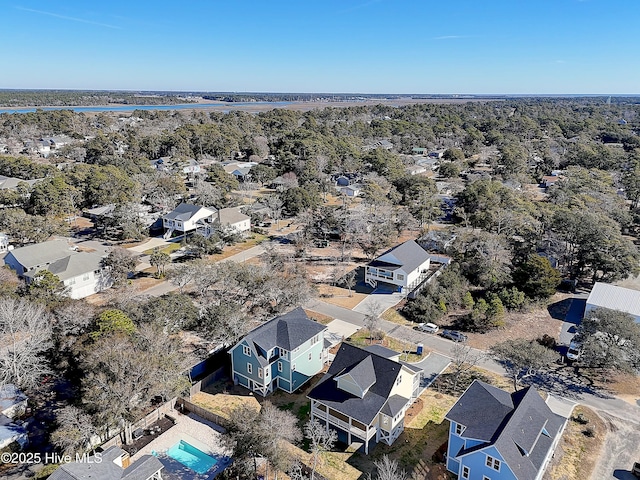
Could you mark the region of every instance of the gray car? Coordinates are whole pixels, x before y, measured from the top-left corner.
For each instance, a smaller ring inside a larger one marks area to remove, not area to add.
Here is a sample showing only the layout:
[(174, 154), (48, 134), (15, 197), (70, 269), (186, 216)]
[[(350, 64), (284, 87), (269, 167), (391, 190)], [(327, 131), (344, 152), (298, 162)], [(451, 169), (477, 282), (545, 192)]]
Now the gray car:
[(445, 338), (447, 338), (454, 341), (455, 342), (463, 342), (467, 340), (467, 336), (463, 334), (460, 332), (453, 330), (443, 330), (442, 334), (441, 335)]

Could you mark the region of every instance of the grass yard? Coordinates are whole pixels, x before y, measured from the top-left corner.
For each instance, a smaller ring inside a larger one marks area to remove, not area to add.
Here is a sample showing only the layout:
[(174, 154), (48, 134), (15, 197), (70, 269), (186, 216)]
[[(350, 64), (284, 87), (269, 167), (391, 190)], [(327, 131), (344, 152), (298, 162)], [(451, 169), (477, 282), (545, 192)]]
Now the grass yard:
[(604, 422), (594, 411), (582, 406), (577, 406), (574, 410), (572, 418), (568, 422), (554, 456), (544, 476), (544, 480), (576, 480), (589, 478), (597, 461), (606, 436), (607, 430)]
[(360, 347), (366, 347), (372, 344), (377, 344), (385, 347), (400, 353), (402, 353), (400, 359), (411, 363), (421, 361), (429, 352), (429, 350), (425, 348), (422, 355), (418, 355), (414, 353), (403, 354), (404, 351), (415, 352), (413, 343), (409, 342), (403, 342), (388, 335), (380, 340), (376, 339), (376, 335), (374, 333), (373, 343), (370, 342), (369, 337), (369, 332), (366, 328), (362, 328), (352, 335), (348, 340), (348, 342)]
[(352, 290), (350, 297), (348, 289), (338, 287), (325, 284), (317, 284), (318, 291), (322, 301), (342, 307), (351, 310), (363, 300), (367, 295), (361, 293), (357, 293)]
[(334, 320), (334, 318), (330, 316), (326, 315), (320, 313), (305, 309), (305, 313), (306, 313), (308, 317), (324, 325), (326, 325), (332, 321)]
[(415, 325), (415, 323), (411, 322), (404, 317), (401, 313), (400, 314), (396, 308), (397, 307), (393, 307), (388, 309), (382, 314), (381, 318), (387, 321), (401, 325), (411, 327)]
[[(170, 243), (170, 244), (163, 248), (159, 249), (160, 252), (168, 254), (170, 254), (180, 249), (181, 247), (180, 243)], [(151, 255), (157, 251), (158, 249), (156, 248), (153, 248), (146, 250), (142, 253), (145, 255)]]
[(207, 258), (213, 262), (217, 262), (225, 259), (233, 255), (237, 254), (254, 247), (258, 245), (268, 238), (267, 235), (253, 233), (253, 234), (242, 242), (229, 246), (227, 246), (224, 248), (222, 253), (218, 254), (209, 255)]
[(198, 406), (210, 411), (215, 414), (228, 419), (231, 412), (240, 405), (245, 404), (255, 407), (257, 409), (261, 409), (260, 405), (254, 396), (243, 396), (220, 393), (212, 394), (200, 392), (192, 397), (191, 402)]

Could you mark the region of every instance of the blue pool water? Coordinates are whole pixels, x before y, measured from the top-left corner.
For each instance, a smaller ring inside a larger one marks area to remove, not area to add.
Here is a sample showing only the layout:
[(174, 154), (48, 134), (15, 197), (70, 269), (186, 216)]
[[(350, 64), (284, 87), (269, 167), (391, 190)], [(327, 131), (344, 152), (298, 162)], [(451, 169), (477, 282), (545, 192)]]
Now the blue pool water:
[(167, 455), (177, 461), (198, 473), (199, 474), (204, 474), (214, 466), (218, 462), (215, 458), (206, 454), (195, 447), (184, 441), (180, 440), (177, 444), (172, 447), (167, 451)]

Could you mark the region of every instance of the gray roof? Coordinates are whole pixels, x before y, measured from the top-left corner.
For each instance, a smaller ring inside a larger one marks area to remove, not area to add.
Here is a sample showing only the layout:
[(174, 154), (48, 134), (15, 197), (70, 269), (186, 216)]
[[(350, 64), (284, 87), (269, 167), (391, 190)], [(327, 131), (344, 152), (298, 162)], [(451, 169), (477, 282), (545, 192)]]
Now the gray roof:
[[(403, 365), (392, 360), (346, 343), (342, 343), (327, 373), (311, 391), (307, 397), (318, 401), (333, 409), (369, 426), (380, 412), (395, 411), (402, 397), (398, 396), (389, 397), (401, 369)], [(336, 378), (349, 372), (358, 384), (367, 384), (372, 377), (374, 381), (362, 399), (337, 387)], [(410, 400), (405, 398), (403, 405), (407, 404)]]
[(58, 276), (62, 282), (70, 278), (76, 277), (83, 274), (101, 269), (102, 267), (103, 256), (97, 253), (89, 252), (71, 252), (72, 254), (49, 265), (47, 268), (50, 272)]
[(49, 480), (115, 480), (119, 479), (126, 480), (146, 480), (154, 474), (162, 469), (163, 465), (158, 458), (150, 455), (144, 455), (125, 469), (115, 463), (113, 461), (127, 453), (117, 446), (113, 446), (102, 452), (102, 461), (93, 463), (89, 462), (76, 462), (66, 463), (62, 465), (49, 476)]
[(586, 303), (595, 307), (607, 308), (613, 310), (625, 312), (637, 317), (640, 317), (640, 291), (634, 290), (600, 282), (596, 282), (593, 287), (590, 293)]
[(394, 357), (399, 357), (400, 353), (378, 344), (374, 344), (366, 347), (363, 349), (371, 353), (385, 357), (385, 358), (394, 359)]
[(292, 351), (319, 333), (327, 329), (327, 327), (310, 319), (302, 308), (299, 307), (283, 315), (275, 318), (267, 322), (248, 333), (243, 340), (256, 345), (261, 349), (266, 352), (276, 347), (282, 348), (288, 351)]
[(13, 177), (9, 177), (0, 175), (0, 189), (11, 189), (15, 190), (21, 182), (28, 184), (30, 188), (35, 184), (42, 181), (44, 179), (36, 179), (26, 180), (19, 178)]
[[(510, 394), (476, 379), (445, 417), (466, 427), (461, 436), (484, 441), (483, 443), (459, 452), (450, 452), (456, 456), (466, 455), (490, 446), (495, 447), (518, 480), (534, 480), (542, 467), (545, 459), (556, 437), (560, 432), (565, 419), (553, 413), (537, 392), (532, 387)], [(489, 440), (478, 436), (486, 437), (490, 434)], [(482, 427), (481, 423), (486, 423), (487, 427)]]
[(250, 219), (250, 217), (239, 211), (239, 207), (230, 207), (218, 210), (218, 218), (221, 225), (233, 225), (246, 220)]
[(387, 269), (396, 269), (401, 267), (407, 273), (411, 272), (429, 259), (429, 254), (419, 245), (413, 240), (409, 240), (387, 251), (373, 261), (368, 265), (383, 267)]
[(208, 208), (185, 203), (181, 203), (171, 212), (162, 217), (168, 219), (186, 221), (190, 219), (197, 213), (202, 209), (205, 209), (215, 213), (215, 210)]
[(342, 374), (336, 376), (336, 379), (344, 376), (349, 375), (362, 391), (365, 392), (376, 382), (376, 376), (372, 358), (371, 356), (368, 356), (359, 362), (344, 370)]
[(30, 245), (12, 250), (8, 255), (12, 255), (25, 269), (54, 262), (70, 255), (73, 251), (65, 240), (53, 240), (46, 242)]

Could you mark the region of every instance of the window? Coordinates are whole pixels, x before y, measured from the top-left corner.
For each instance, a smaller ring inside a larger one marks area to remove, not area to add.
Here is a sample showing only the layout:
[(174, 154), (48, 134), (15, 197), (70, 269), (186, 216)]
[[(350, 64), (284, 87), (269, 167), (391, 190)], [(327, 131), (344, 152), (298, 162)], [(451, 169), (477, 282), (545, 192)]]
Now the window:
[(278, 372), (282, 372), (283, 370), (282, 362), (278, 362), (277, 366), (278, 370)]
[(89, 280), (90, 276), (90, 274), (89, 273), (85, 273), (83, 276), (83, 281), (85, 281)]
[(404, 274), (397, 274), (397, 279), (400, 280), (404, 280), (405, 278)]
[(500, 471), (500, 460), (494, 458), (488, 455), (487, 454), (486, 465), (486, 466), (491, 468), (497, 471)]
[(456, 424), (456, 428), (455, 431), (456, 435), (460, 435), (464, 432), (465, 428), (464, 426), (460, 424)]
[(262, 379), (263, 377), (263, 371), (262, 369), (258, 369), (258, 378)]
[(76, 282), (75, 278), (72, 278), (68, 280), (66, 284), (69, 285), (74, 285)]
[(402, 379), (402, 374), (399, 374), (396, 381), (396, 385), (399, 385), (401, 383)]
[(462, 470), (461, 478), (465, 479), (469, 479), (470, 473), (469, 467), (463, 465)]
[(251, 350), (249, 346), (245, 345), (243, 345), (243, 351), (244, 355), (249, 356), (251, 356)]
[(294, 362), (291, 367), (291, 370), (293, 373), (296, 369), (296, 365)]
[(483, 476), (483, 480), (492, 480), (490, 478), (484, 475)]
[(308, 360), (311, 361), (312, 359), (312, 355), (311, 351), (308, 355)]
[(251, 363), (247, 363), (247, 372), (250, 374), (252, 374), (252, 365)]

